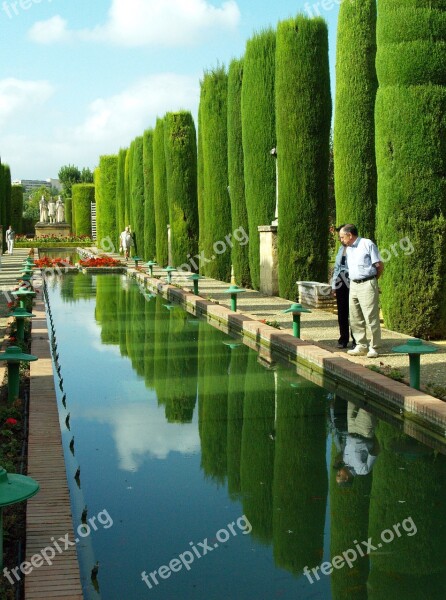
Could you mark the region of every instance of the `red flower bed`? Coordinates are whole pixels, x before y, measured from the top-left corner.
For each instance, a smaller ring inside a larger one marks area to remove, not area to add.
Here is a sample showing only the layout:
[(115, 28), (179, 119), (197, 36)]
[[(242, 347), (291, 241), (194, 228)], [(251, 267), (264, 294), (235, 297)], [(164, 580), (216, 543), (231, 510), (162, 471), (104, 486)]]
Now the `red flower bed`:
[(122, 266), (122, 262), (116, 259), (110, 257), (102, 256), (100, 257), (91, 258), (83, 260), (80, 260), (79, 263), (82, 267), (111, 267)]
[(60, 267), (73, 266), (69, 259), (57, 258), (51, 259), (53, 258), (45, 257), (44, 258), (35, 260), (34, 263), (38, 268), (50, 268), (59, 266)]

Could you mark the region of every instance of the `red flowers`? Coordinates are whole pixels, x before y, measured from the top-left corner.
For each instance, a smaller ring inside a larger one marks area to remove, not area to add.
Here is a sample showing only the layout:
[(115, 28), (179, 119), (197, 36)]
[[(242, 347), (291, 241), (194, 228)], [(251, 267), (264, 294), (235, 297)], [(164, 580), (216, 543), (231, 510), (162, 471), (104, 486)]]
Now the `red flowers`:
[(34, 263), (39, 269), (45, 268), (62, 267), (73, 266), (69, 259), (57, 258), (51, 259), (53, 258), (45, 257), (34, 261)]
[(15, 425), (19, 422), (16, 419), (12, 418), (7, 418), (5, 422), (5, 424), (11, 425)]
[(90, 258), (88, 259), (80, 260), (79, 263), (82, 267), (109, 267), (122, 266), (121, 261), (115, 259), (110, 257), (102, 256), (100, 257)]

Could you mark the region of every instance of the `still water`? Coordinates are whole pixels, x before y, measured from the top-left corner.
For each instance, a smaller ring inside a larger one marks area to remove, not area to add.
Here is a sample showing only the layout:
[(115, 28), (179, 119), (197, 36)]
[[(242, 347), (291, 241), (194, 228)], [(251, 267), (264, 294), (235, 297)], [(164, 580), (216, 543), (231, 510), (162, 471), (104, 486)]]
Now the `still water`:
[[(76, 275), (52, 278), (47, 289), (55, 327), (61, 383), (56, 377), (62, 434), (76, 531), (80, 532), (79, 550), (85, 598), (109, 600), (175, 600), (368, 599), (444, 599), (446, 595), (446, 456), (410, 438), (366, 410), (303, 379), (285, 365), (262, 365), (254, 352), (159, 297), (153, 298), (121, 275)], [(91, 578), (91, 569), (98, 563), (98, 576)]]

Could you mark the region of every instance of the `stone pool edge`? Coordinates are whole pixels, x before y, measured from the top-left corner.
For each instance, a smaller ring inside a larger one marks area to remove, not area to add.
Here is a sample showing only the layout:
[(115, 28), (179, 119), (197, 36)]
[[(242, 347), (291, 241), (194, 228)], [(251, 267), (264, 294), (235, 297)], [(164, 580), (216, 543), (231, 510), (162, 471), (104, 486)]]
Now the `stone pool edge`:
[(243, 336), (244, 342), (253, 349), (268, 356), (273, 351), (293, 364), (297, 364), (317, 373), (322, 377), (326, 376), (339, 383), (347, 386), (362, 397), (367, 396), (385, 408), (389, 406), (408, 418), (418, 420), (432, 432), (444, 438), (446, 434), (446, 403), (434, 397), (368, 369), (343, 357), (339, 357), (314, 343), (296, 338), (289, 333), (284, 332), (265, 324), (239, 311), (235, 312), (226, 307), (205, 299), (186, 290), (163, 282), (135, 269), (129, 268), (127, 274), (143, 283), (149, 290), (159, 292), (165, 299), (177, 301), (189, 312), (197, 316), (204, 316), (209, 323), (225, 332)]

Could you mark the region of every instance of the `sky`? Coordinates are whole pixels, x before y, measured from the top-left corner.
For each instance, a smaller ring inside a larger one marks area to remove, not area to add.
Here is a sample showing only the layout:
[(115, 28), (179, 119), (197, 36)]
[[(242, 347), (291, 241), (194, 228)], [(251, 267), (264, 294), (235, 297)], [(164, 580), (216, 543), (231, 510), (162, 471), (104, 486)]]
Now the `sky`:
[(61, 166), (71, 164), (92, 169), (98, 164), (100, 155), (117, 153), (169, 111), (190, 110), (196, 120), (201, 82), (204, 73), (220, 65), (228, 66), (231, 60), (243, 56), (247, 40), (254, 34), (300, 13), (310, 16), (322, 15), (328, 23), (332, 85), (334, 81), (336, 26), (340, 0), (171, 0), (0, 0), (0, 155), (2, 163), (10, 164), (12, 179), (39, 179), (56, 178)]

